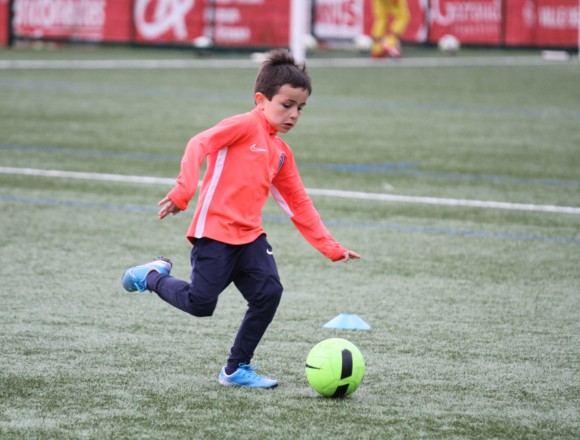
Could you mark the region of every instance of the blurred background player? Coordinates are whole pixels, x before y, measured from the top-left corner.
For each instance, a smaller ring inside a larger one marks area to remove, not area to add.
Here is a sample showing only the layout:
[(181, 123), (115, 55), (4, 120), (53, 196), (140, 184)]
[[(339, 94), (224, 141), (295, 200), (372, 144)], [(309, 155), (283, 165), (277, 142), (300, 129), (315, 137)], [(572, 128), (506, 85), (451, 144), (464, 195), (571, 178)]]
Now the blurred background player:
[(371, 50), (371, 57), (376, 58), (390, 57), (397, 58), (402, 56), (400, 37), (404, 32), (410, 20), (410, 15), (407, 0), (372, 0), (373, 8), (373, 24), (371, 32), (373, 43)]

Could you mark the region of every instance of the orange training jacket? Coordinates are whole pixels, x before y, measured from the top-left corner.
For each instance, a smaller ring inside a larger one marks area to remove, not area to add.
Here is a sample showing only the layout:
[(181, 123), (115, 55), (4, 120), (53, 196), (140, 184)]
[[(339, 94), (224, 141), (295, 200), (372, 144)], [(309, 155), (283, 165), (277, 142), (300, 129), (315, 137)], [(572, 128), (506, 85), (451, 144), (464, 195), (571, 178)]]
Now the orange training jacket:
[(207, 157), (207, 164), (196, 209), (186, 237), (192, 242), (197, 238), (206, 237), (230, 244), (238, 245), (251, 242), (264, 233), (261, 214), (270, 192), (281, 207), (309, 243), (327, 257), (334, 261), (341, 259), (346, 251), (332, 236), (323, 223), (303, 185), (290, 147), (282, 140), (257, 108), (249, 112), (225, 119), (213, 127), (198, 134), (189, 141), (181, 162), (181, 169), (175, 186), (167, 195), (180, 210), (186, 210), (197, 189), (202, 164)]

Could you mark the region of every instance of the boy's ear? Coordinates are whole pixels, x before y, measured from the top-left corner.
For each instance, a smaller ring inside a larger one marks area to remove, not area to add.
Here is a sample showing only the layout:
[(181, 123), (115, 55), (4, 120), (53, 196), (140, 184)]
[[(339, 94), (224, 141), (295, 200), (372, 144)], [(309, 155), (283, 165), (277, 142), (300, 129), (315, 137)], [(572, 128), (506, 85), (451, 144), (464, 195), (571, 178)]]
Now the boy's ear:
[(255, 95), (255, 102), (256, 106), (261, 106), (267, 98), (266, 97), (262, 92), (256, 92)]

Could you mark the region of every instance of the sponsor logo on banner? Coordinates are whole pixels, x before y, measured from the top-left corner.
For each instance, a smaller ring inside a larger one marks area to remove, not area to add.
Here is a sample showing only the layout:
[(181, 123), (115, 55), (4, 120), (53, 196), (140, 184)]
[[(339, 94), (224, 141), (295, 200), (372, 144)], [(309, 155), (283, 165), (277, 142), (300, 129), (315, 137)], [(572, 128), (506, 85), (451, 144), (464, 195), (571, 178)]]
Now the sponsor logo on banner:
[(527, 45), (546, 47), (575, 47), (578, 43), (578, 25), (580, 10), (578, 6), (578, 0), (512, 0), (507, 6), (505, 17), (505, 43), (510, 46)]
[(19, 0), (14, 2), (14, 27), (16, 35), (38, 38), (44, 37), (51, 38), (72, 37), (81, 39), (98, 40), (102, 39), (106, 16), (106, 0)]
[(483, 23), (487, 22), (495, 24), (501, 21), (501, 0), (485, 1), (468, 1), (470, 0), (457, 1), (432, 0), (432, 5), (430, 13), (430, 19), (431, 23), (436, 23), (442, 26), (448, 26), (460, 23)]
[(580, 6), (572, 5), (558, 5), (554, 4), (552, 5), (542, 5), (538, 7), (537, 16), (539, 27), (547, 29), (564, 30), (569, 29), (574, 30), (578, 28), (578, 24), (580, 12)]
[(236, 47), (265, 47), (279, 46), (283, 47), (288, 45), (290, 21), (289, 20), (290, 0), (214, 0), (206, 3), (205, 10), (203, 16), (204, 22), (203, 35), (211, 37), (216, 45)]
[[(226, 44), (231, 43), (246, 43), (250, 41), (252, 34), (247, 15), (244, 20), (240, 6), (233, 1), (229, 1), (217, 0), (214, 8), (206, 8), (205, 20), (207, 24), (204, 33), (207, 35), (213, 35), (215, 40)], [(262, 0), (252, 1), (250, 4), (254, 6), (262, 4)]]
[(133, 15), (137, 41), (168, 43), (189, 43), (196, 44), (203, 39), (205, 45), (230, 46), (283, 46), (288, 44), (289, 20), (289, 0), (210, 0), (201, 1), (191, 0), (134, 0)]
[(317, 38), (324, 39), (352, 39), (364, 33), (364, 0), (318, 0), (315, 4), (315, 18), (314, 33)]
[(533, 28), (537, 27), (545, 29), (564, 30), (569, 29), (574, 30), (578, 28), (579, 13), (580, 9), (577, 5), (553, 4), (541, 4), (547, 2), (536, 2), (532, 0), (527, 0), (522, 8), (522, 13), (523, 23), (529, 28)]
[(501, 10), (502, 6), (501, 0), (432, 0), (430, 12), (431, 39), (436, 39), (446, 33), (451, 33), (463, 42), (488, 43), (498, 43), (500, 39), (500, 34), (502, 18)]
[(187, 39), (188, 35), (188, 31), (186, 23), (186, 16), (195, 7), (195, 0), (136, 0), (134, 10), (134, 18), (136, 29), (145, 39), (156, 39), (169, 32), (172, 32), (176, 39), (181, 40)]

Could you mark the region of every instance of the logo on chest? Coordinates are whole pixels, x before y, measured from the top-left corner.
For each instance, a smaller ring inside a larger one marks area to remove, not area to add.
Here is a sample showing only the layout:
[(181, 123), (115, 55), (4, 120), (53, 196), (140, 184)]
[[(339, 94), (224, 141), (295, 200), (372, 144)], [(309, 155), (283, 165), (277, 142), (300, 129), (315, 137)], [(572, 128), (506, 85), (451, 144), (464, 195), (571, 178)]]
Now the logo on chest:
[(250, 150), (254, 152), (266, 152), (269, 151), (265, 148), (260, 148), (255, 145), (257, 144), (254, 144), (250, 146)]

